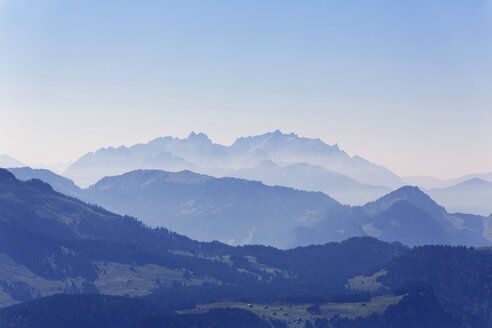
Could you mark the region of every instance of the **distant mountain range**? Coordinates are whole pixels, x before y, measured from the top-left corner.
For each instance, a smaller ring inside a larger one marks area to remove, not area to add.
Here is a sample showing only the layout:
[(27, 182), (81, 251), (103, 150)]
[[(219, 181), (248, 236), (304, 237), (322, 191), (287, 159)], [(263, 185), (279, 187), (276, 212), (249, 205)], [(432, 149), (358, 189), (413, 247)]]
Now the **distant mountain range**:
[(6, 168), (23, 167), (26, 165), (15, 159), (8, 155), (4, 154), (0, 154), (0, 167)]
[(449, 212), (460, 212), (487, 215), (492, 214), (492, 182), (487, 181), (479, 178), (472, 178), (472, 179), (444, 188), (435, 188), (427, 191), (430, 196), (438, 202), (446, 207)]
[[(260, 181), (269, 186), (283, 186), (308, 191), (321, 191), (343, 204), (360, 206), (375, 200), (404, 185), (418, 186), (445, 207), (448, 212), (459, 212), (483, 215), (487, 216), (492, 213), (491, 189), (487, 182), (492, 183), (492, 173), (471, 174), (455, 179), (442, 180), (433, 177), (419, 176), (400, 178), (385, 168), (371, 163), (357, 156), (349, 156), (335, 144), (330, 146), (320, 140), (300, 137), (293, 133), (285, 134), (277, 130), (263, 135), (239, 138), (230, 146), (215, 144), (203, 133), (192, 133), (186, 138), (161, 137), (144, 144), (138, 144), (128, 147), (102, 148), (93, 153), (88, 153), (72, 163), (62, 174), (85, 188), (108, 176), (114, 176), (141, 169), (175, 172), (186, 170), (219, 178), (228, 177)], [(0, 167), (21, 167), (23, 164), (3, 154), (0, 158)], [(465, 182), (473, 179), (484, 180), (481, 184)], [(59, 170), (67, 164), (62, 163), (55, 168)], [(78, 196), (73, 189), (65, 192)]]
[(272, 185), (285, 186), (310, 191), (322, 191), (344, 204), (363, 204), (378, 198), (391, 191), (391, 188), (383, 186), (378, 186), (361, 183), (354, 179), (346, 175), (336, 172), (328, 170), (320, 166), (304, 163), (298, 163), (285, 166), (280, 166), (269, 160), (261, 162), (257, 167), (231, 170), (210, 169), (207, 173), (216, 176), (228, 176), (252, 180), (258, 180), (268, 185)]
[(144, 223), (154, 226), (163, 226), (203, 241), (219, 240), (233, 244), (245, 244), (258, 243), (280, 247), (285, 247), (344, 240), (356, 236), (370, 236), (387, 241), (400, 241), (408, 245), (442, 244), (484, 246), (492, 244), (492, 217), (464, 214), (450, 214), (417, 187), (403, 187), (363, 206), (352, 206), (341, 205), (325, 194), (301, 191), (283, 187), (270, 187), (258, 182), (231, 178), (215, 178), (186, 171), (176, 173), (154, 170), (137, 170), (118, 176), (104, 178), (87, 189), (77, 188), (70, 180), (45, 171), (22, 168), (10, 170), (21, 179), (38, 178), (53, 185), (56, 190), (104, 207), (121, 214), (128, 214), (142, 219)]
[[(300, 137), (295, 134), (285, 134), (277, 130), (263, 135), (239, 138), (230, 146), (215, 144), (203, 133), (192, 133), (185, 139), (165, 137), (155, 139), (145, 144), (138, 144), (130, 147), (102, 148), (93, 153), (89, 153), (72, 163), (62, 174), (73, 180), (80, 186), (87, 187), (104, 177), (119, 175), (135, 170), (142, 169), (151, 170), (155, 169), (176, 172), (187, 170), (216, 177), (232, 177), (260, 181), (269, 186), (282, 186), (309, 191), (321, 191), (343, 204), (354, 205), (362, 205), (375, 200), (404, 185), (416, 185), (433, 197), (450, 212), (462, 212), (486, 215), (492, 213), (492, 204), (489, 191), (480, 187), (474, 192), (470, 187), (465, 191), (459, 187), (443, 190), (476, 178), (492, 183), (492, 173), (471, 174), (455, 179), (443, 180), (432, 177), (418, 176), (400, 178), (385, 168), (371, 163), (357, 156), (350, 157), (336, 145), (330, 146), (320, 140)], [(23, 164), (5, 155), (0, 160), (0, 167), (21, 167)], [(57, 170), (68, 164), (56, 165)]]
[(329, 240), (332, 241), (341, 240), (354, 236), (366, 235), (387, 241), (400, 241), (407, 245), (444, 244), (486, 246), (492, 243), (492, 216), (487, 217), (476, 215), (458, 214), (449, 214), (444, 208), (440, 206), (418, 188), (406, 186), (399, 189), (373, 202), (358, 207), (337, 206), (330, 209), (324, 219), (312, 227), (300, 227), (296, 229), (296, 244), (305, 245), (313, 243), (323, 243)]
[[(336, 193), (339, 201), (352, 204), (361, 204), (403, 184), (399, 177), (387, 169), (372, 163), (358, 156), (349, 156), (336, 145), (330, 146), (318, 139), (303, 138), (293, 134), (284, 134), (278, 131), (261, 135), (237, 139), (231, 146), (215, 144), (203, 133), (192, 133), (185, 139), (165, 137), (155, 139), (146, 144), (138, 144), (130, 147), (102, 148), (93, 153), (88, 153), (73, 163), (63, 174), (82, 186), (87, 187), (105, 176), (113, 176), (139, 169), (155, 169), (171, 171), (189, 170), (219, 177), (228, 176), (244, 177), (270, 184), (275, 184), (313, 191), (331, 191)], [(267, 172), (265, 168), (266, 162), (271, 164)]]
[(491, 173), (473, 174), (466, 175), (455, 179), (441, 180), (436, 178), (430, 177), (419, 176), (403, 178), (406, 183), (419, 186), (429, 194), (434, 199), (443, 206), (450, 212), (472, 213), (482, 215), (488, 215), (492, 214), (492, 171)]
[(439, 179), (434, 177), (426, 176), (421, 176), (403, 177), (402, 179), (405, 184), (412, 185), (416, 185), (422, 188), (427, 189), (444, 188), (448, 187), (470, 180), (478, 178), (479, 179), (487, 181), (492, 182), (492, 172), (487, 173), (480, 173), (468, 174), (457, 178), (447, 179)]

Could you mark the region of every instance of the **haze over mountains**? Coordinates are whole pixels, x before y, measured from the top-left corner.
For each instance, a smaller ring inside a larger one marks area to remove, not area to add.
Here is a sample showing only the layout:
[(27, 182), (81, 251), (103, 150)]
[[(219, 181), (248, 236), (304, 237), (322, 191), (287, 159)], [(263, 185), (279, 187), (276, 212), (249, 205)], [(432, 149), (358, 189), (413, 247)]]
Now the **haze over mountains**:
[(434, 177), (426, 176), (422, 176), (404, 177), (402, 178), (405, 184), (412, 185), (417, 185), (421, 187), (426, 189), (443, 188), (449, 187), (475, 178), (487, 181), (492, 182), (492, 172), (487, 173), (474, 173), (465, 175), (457, 178), (449, 179), (439, 179)]
[(469, 213), (483, 215), (487, 215), (492, 214), (492, 173), (484, 173), (480, 174), (469, 174), (455, 179), (443, 180), (431, 177), (414, 177), (402, 178), (406, 183), (419, 186), (434, 199), (443, 206), (450, 212), (456, 212)]
[[(492, 317), (490, 278), (491, 274), (492, 215), (450, 213), (431, 198), (429, 193), (453, 209), (467, 208), (472, 213), (488, 211), (491, 182), (474, 178), (449, 187), (426, 190), (408, 186), (397, 188), (360, 182), (353, 177), (312, 163), (286, 163), (286, 153), (303, 153), (290, 144), (294, 151), (268, 145), (262, 151), (242, 150), (254, 155), (240, 155), (241, 160), (255, 166), (242, 168), (218, 167), (211, 153), (223, 151), (223, 146), (211, 145), (203, 135), (192, 135), (215, 150), (198, 151), (175, 145), (173, 151), (149, 155), (146, 144), (137, 153), (147, 165), (188, 165), (198, 171), (213, 172), (216, 177), (186, 170), (175, 172), (152, 169), (138, 169), (103, 178), (86, 188), (81, 188), (71, 180), (48, 170), (23, 167), (0, 171), (0, 325), (17, 328), (36, 326), (36, 322), (50, 322), (50, 327), (119, 327), (121, 323), (134, 322), (129, 327), (148, 327), (150, 323), (188, 327), (191, 322), (215, 326), (215, 322), (230, 318), (225, 328), (248, 319), (252, 326), (297, 327), (304, 320), (312, 320), (316, 328), (329, 327), (399, 326), (401, 322), (409, 322), (411, 327), (489, 327)], [(79, 172), (111, 172), (117, 162), (127, 169), (140, 163), (129, 149), (120, 147), (89, 155), (90, 168)], [(374, 200), (360, 206), (344, 205), (332, 198), (331, 193), (340, 199)], [(242, 309), (220, 310), (203, 313), (195, 304), (204, 304), (208, 307), (238, 307)], [(318, 304), (323, 309), (317, 314), (310, 313), (310, 303)], [(277, 185), (291, 185), (325, 192), (306, 191)], [(272, 142), (270, 138), (285, 138), (284, 134), (272, 133), (264, 144)], [(282, 316), (267, 308), (274, 306), (284, 310)], [(226, 153), (222, 159), (231, 161), (237, 157)], [(261, 306), (250, 308), (247, 303), (267, 304)], [(175, 310), (185, 310), (188, 315), (176, 314)], [(421, 246), (432, 244), (456, 246)], [(282, 163), (271, 160), (283, 157)]]
[[(250, 180), (257, 180), (271, 186), (283, 186), (309, 191), (321, 191), (343, 204), (362, 205), (375, 200), (406, 184), (418, 186), (441, 204), (450, 212), (462, 212), (487, 216), (492, 213), (492, 200), (490, 186), (486, 182), (492, 182), (492, 173), (478, 174), (471, 174), (459, 178), (447, 180), (421, 176), (400, 178), (385, 168), (371, 163), (356, 156), (350, 157), (336, 145), (330, 146), (317, 139), (302, 138), (294, 134), (284, 134), (278, 131), (256, 136), (239, 138), (230, 146), (215, 144), (203, 133), (192, 133), (185, 139), (165, 137), (155, 139), (145, 144), (139, 144), (129, 147), (103, 148), (93, 153), (88, 153), (70, 165), (63, 175), (70, 177), (79, 185), (86, 187), (103, 177), (123, 174), (138, 169), (157, 169), (175, 172), (187, 170), (216, 177), (233, 177)], [(4, 156), (4, 167), (24, 166), (10, 157)], [(461, 186), (460, 184), (475, 178), (483, 180), (481, 185), (471, 182)], [(67, 193), (75, 195), (73, 189)]]
[(88, 188), (80, 189), (70, 180), (46, 170), (36, 170), (28, 168), (9, 169), (20, 180), (39, 179), (51, 184), (55, 190), (60, 192), (106, 208), (122, 215), (131, 215), (139, 218), (152, 227), (162, 226), (202, 241), (219, 240), (233, 245), (252, 244), (262, 244), (286, 248), (293, 244), (293, 230), (298, 226), (311, 226), (320, 221), (329, 208), (339, 203), (322, 192), (307, 192), (285, 187), (278, 187), (267, 186), (260, 182), (233, 178), (216, 178), (187, 171), (177, 172), (170, 172), (155, 170), (137, 170), (118, 176), (104, 178)]
[(141, 218), (151, 226), (163, 226), (196, 239), (204, 241), (218, 240), (232, 245), (253, 244), (261, 244), (285, 248), (293, 243), (291, 232), (296, 226), (311, 226), (322, 219), (327, 209), (339, 203), (323, 193), (306, 192), (284, 187), (269, 187), (260, 182), (231, 178), (215, 178), (186, 171), (175, 173), (152, 170), (138, 170), (119, 176), (104, 178), (84, 191), (86, 200), (117, 212)]
[(477, 178), (472, 178), (472, 179), (444, 188), (436, 188), (428, 190), (429, 195), (438, 202), (442, 204), (446, 204), (447, 209), (452, 212), (456, 212), (473, 213), (485, 215), (492, 214), (492, 182)]
[(364, 203), (378, 198), (392, 190), (391, 188), (383, 186), (378, 186), (362, 183), (346, 175), (333, 171), (328, 170), (322, 167), (306, 163), (298, 163), (285, 166), (280, 166), (269, 160), (261, 162), (258, 166), (250, 168), (244, 168), (236, 170), (224, 170), (214, 169), (208, 170), (208, 173), (214, 176), (229, 176), (252, 180), (259, 180), (268, 185), (278, 185), (291, 187), (311, 191), (321, 191), (333, 197), (343, 204), (353, 204)]
[(8, 155), (4, 154), (0, 154), (0, 167), (6, 168), (21, 167), (25, 166), (26, 165)]
[[(330, 146), (318, 139), (303, 138), (293, 134), (284, 134), (278, 131), (261, 135), (237, 139), (230, 147), (213, 143), (205, 134), (191, 133), (188, 138), (182, 139), (170, 137), (158, 138), (146, 144), (139, 144), (129, 147), (103, 148), (93, 153), (88, 153), (72, 164), (63, 174), (85, 188), (105, 176), (118, 175), (135, 169), (158, 169), (170, 171), (190, 170), (199, 173), (204, 173), (219, 177), (234, 176), (257, 180), (270, 184), (277, 184), (307, 190), (337, 193), (337, 200), (352, 204), (364, 203), (376, 196), (380, 196), (392, 188), (402, 185), (401, 179), (386, 168), (374, 164), (357, 156), (350, 157), (336, 145)], [(265, 172), (266, 163), (274, 164)]]
[(360, 235), (372, 236), (385, 241), (400, 241), (407, 245), (444, 244), (484, 246), (492, 244), (492, 216), (486, 217), (477, 215), (461, 214), (457, 213), (451, 214), (416, 187), (406, 187), (399, 189), (375, 201), (362, 206), (351, 207), (341, 206), (331, 208), (327, 213), (324, 219), (312, 227), (298, 227), (296, 239), (298, 244), (320, 243), (330, 240), (342, 240), (349, 236)]
[(492, 0), (360, 1), (124, 1), (0, 0), (0, 328), (492, 328), (492, 151)]
[(492, 217), (467, 214), (450, 214), (417, 187), (403, 187), (363, 206), (350, 206), (342, 205), (323, 193), (307, 192), (284, 187), (271, 187), (258, 182), (232, 178), (216, 178), (187, 171), (177, 173), (155, 170), (137, 170), (117, 176), (104, 178), (89, 188), (81, 189), (75, 186), (72, 181), (45, 170), (35, 170), (27, 168), (10, 169), (20, 179), (38, 178), (53, 185), (56, 190), (104, 207), (120, 214), (136, 216), (151, 227), (162, 226), (201, 241), (217, 240), (235, 245), (248, 244), (263, 244), (282, 248), (344, 240), (356, 236), (369, 236), (388, 241), (400, 241), (409, 246), (440, 243), (455, 245), (485, 246), (492, 245)]

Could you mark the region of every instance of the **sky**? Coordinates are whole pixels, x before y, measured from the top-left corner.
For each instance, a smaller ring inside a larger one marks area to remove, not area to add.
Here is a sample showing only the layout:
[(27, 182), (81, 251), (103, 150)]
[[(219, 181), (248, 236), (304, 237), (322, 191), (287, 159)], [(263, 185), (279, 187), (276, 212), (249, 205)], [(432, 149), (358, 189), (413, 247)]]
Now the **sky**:
[(492, 172), (492, 0), (391, 0), (295, 1), (251, 0), (219, 1), (31, 0), (0, 0), (0, 151), (28, 164), (75, 160), (85, 153), (107, 146), (130, 145), (166, 135), (185, 137), (192, 131), (204, 132), (215, 142), (229, 145), (238, 137), (259, 134), (275, 130), (321, 139), (329, 144), (337, 144), (351, 155), (358, 155), (390, 169), (401, 176), (422, 175), (450, 178), (474, 172)]

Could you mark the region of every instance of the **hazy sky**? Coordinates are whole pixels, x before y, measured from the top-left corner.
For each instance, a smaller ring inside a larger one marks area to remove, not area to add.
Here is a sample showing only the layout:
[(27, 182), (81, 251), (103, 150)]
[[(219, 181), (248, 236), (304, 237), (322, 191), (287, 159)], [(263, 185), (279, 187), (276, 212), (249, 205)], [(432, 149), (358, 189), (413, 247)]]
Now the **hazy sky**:
[(278, 129), (309, 137), (318, 137), (330, 144), (337, 143), (351, 155), (357, 154), (403, 175), (425, 174), (441, 177), (453, 177), (472, 172), (492, 171), (492, 2), (483, 0), (399, 0), (280, 1), (258, 0), (196, 1), (0, 0), (0, 151), (27, 163), (67, 161), (104, 146), (129, 145), (168, 135), (186, 137), (192, 130), (205, 132), (216, 142), (230, 144), (236, 137), (257, 134)]

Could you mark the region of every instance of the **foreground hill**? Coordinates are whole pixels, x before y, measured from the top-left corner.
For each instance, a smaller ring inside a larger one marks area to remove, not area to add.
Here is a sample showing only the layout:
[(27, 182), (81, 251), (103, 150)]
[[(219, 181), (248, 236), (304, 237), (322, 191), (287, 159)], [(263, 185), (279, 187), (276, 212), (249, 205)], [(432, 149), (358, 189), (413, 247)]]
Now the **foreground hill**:
[(370, 236), (389, 241), (399, 241), (407, 245), (443, 244), (458, 245), (468, 245), (481, 246), (490, 245), (492, 241), (490, 234), (490, 218), (475, 215), (457, 214), (450, 214), (441, 206), (434, 202), (431, 198), (416, 187), (407, 187), (399, 189), (375, 201), (359, 207), (337, 206), (329, 210), (325, 218), (313, 227), (301, 227), (297, 228), (296, 244), (322, 243), (328, 241), (341, 240), (354, 236)]
[[(492, 327), (492, 289), (488, 283), (492, 277), (492, 253), (487, 250), (478, 250), (462, 247), (426, 246), (405, 251), (384, 264), (385, 271), (376, 271), (380, 265), (368, 271), (368, 276), (359, 275), (349, 280), (349, 287), (366, 293), (348, 295), (344, 297), (340, 294), (334, 298), (308, 298), (307, 295), (283, 298), (265, 298), (263, 293), (258, 294), (234, 288), (224, 292), (224, 288), (201, 286), (184, 288), (178, 287), (161, 289), (149, 296), (136, 298), (95, 295), (58, 295), (27, 302), (0, 310), (0, 326), (10, 328), (39, 327), (61, 328), (66, 327), (191, 327), (297, 327), (301, 326), (322, 328), (327, 327), (474, 327), (481, 328)], [(367, 246), (356, 242), (350, 246), (357, 248)], [(282, 294), (288, 291), (279, 286)]]
[[(165, 305), (145, 299), (94, 295), (57, 295), (9, 307), (0, 311), (0, 324), (6, 328), (25, 328), (29, 327), (48, 328), (83, 328), (87, 327), (98, 328), (168, 328), (172, 327), (179, 328), (222, 328), (236, 327), (240, 328), (303, 327), (314, 327), (318, 328), (333, 327), (425, 327), (433, 328), (486, 327), (481, 321), (458, 310), (451, 311), (441, 304), (431, 290), (421, 290), (415, 289), (405, 295), (390, 297), (398, 300), (388, 305), (377, 306), (381, 311), (370, 310), (372, 303), (380, 302), (385, 297), (379, 297), (367, 302), (339, 303), (308, 305), (290, 304), (250, 305), (234, 302), (204, 305), (197, 309), (182, 310), (177, 313), (172, 310), (177, 308), (171, 303)], [(344, 315), (332, 315), (324, 312), (336, 310), (337, 306)], [(369, 313), (364, 315), (347, 317), (346, 313)], [(316, 313), (309, 309), (317, 307), (321, 310)]]

